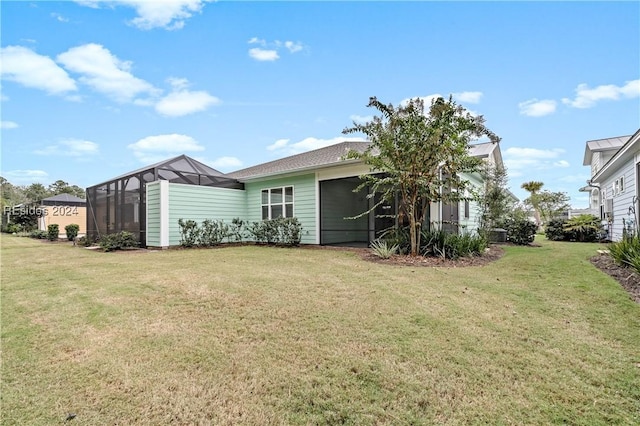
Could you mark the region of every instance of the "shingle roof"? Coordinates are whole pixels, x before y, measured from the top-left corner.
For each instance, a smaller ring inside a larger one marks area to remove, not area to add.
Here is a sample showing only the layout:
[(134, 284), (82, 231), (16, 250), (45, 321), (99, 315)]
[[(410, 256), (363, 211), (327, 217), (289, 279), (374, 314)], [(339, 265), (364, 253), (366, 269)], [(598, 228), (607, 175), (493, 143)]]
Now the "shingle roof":
[(86, 200), (70, 194), (64, 193), (60, 194), (49, 197), (42, 200), (42, 202), (67, 202), (82, 203), (86, 203)]
[(610, 151), (616, 151), (624, 145), (631, 137), (631, 135), (616, 137), (587, 141), (585, 148), (585, 152), (584, 156), (583, 165), (591, 165), (592, 157), (593, 152)]
[[(348, 141), (333, 145), (261, 164), (226, 174), (229, 177), (241, 180), (285, 173), (334, 165), (342, 161), (343, 156), (350, 150), (354, 150), (359, 152), (363, 152), (370, 146), (370, 142), (362, 141)], [(484, 157), (489, 156), (496, 148), (497, 144), (490, 142), (470, 145), (470, 156)]]
[(272, 161), (236, 171), (227, 174), (228, 177), (242, 180), (255, 177), (279, 174), (301, 170), (321, 167), (339, 163), (349, 150), (355, 150), (362, 153), (371, 144), (368, 142), (353, 142), (344, 142), (318, 149)]

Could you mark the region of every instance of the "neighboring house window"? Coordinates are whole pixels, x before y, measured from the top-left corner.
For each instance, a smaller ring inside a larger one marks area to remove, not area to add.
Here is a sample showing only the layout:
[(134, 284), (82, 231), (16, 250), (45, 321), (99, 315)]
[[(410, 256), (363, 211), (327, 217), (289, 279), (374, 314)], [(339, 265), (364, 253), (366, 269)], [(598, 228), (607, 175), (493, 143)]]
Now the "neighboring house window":
[(615, 196), (620, 194), (624, 192), (624, 177), (622, 176), (615, 180), (615, 181), (613, 185), (613, 195)]
[(469, 219), (470, 217), (470, 204), (469, 200), (465, 200), (464, 203), (464, 217), (465, 219)]
[(281, 217), (293, 217), (293, 186), (288, 186), (286, 187), (263, 189), (261, 192), (262, 216), (262, 220), (275, 219)]

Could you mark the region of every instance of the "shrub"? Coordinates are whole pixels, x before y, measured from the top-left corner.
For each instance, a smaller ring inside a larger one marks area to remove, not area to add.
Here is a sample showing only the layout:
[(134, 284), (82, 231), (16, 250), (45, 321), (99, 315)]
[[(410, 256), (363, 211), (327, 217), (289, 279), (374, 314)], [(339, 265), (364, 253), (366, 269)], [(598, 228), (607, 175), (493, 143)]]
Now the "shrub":
[(202, 226), (198, 233), (198, 238), (200, 245), (207, 247), (218, 245), (228, 236), (229, 229), (223, 220), (218, 220), (206, 219), (202, 222)]
[(95, 240), (86, 236), (83, 236), (77, 239), (77, 245), (87, 247), (93, 246), (96, 242)]
[(10, 233), (10, 234), (17, 233), (21, 232), (23, 228), (20, 224), (12, 223), (7, 223), (3, 228), (3, 232)]
[(570, 240), (574, 240), (582, 242), (594, 242), (599, 240), (602, 229), (601, 220), (596, 216), (587, 214), (583, 214), (570, 219), (565, 223), (563, 228)]
[(243, 240), (245, 236), (244, 233), (245, 222), (239, 218), (233, 218), (231, 224), (229, 227), (227, 238), (228, 238), (229, 242), (239, 242)]
[(385, 241), (392, 246), (398, 246), (398, 253), (403, 254), (407, 254), (410, 250), (410, 236), (408, 227), (393, 227), (384, 231), (383, 231), (379, 238)]
[(100, 239), (99, 244), (102, 249), (107, 252), (129, 248), (138, 247), (139, 244), (135, 237), (132, 233), (126, 231), (122, 231), (117, 233), (105, 235)]
[(46, 239), (48, 236), (48, 232), (43, 230), (33, 230), (29, 235), (30, 238), (39, 239)]
[(190, 220), (184, 221), (183, 219), (179, 219), (178, 221), (180, 236), (180, 244), (184, 247), (193, 247), (198, 243), (199, 239), (200, 230), (196, 221)]
[(526, 245), (532, 243), (534, 240), (537, 229), (537, 225), (530, 220), (519, 217), (513, 217), (505, 220), (501, 227), (507, 230), (507, 240), (518, 245)]
[(77, 237), (80, 227), (78, 224), (70, 224), (64, 227), (66, 232), (67, 238), (69, 241), (73, 241)]
[(481, 255), (488, 246), (488, 241), (486, 237), (479, 233), (474, 234), (468, 233), (460, 234), (450, 234), (440, 229), (435, 230), (423, 231), (422, 236), (421, 253), (425, 256), (433, 256), (451, 259), (455, 259), (462, 257)]
[(370, 247), (373, 253), (380, 258), (387, 259), (398, 252), (400, 246), (396, 245), (391, 245), (387, 240), (377, 239), (371, 243)]
[(51, 241), (57, 241), (59, 237), (59, 225), (57, 224), (49, 224), (47, 228), (47, 239)]
[(564, 241), (568, 240), (568, 233), (565, 231), (564, 227), (566, 223), (566, 219), (554, 219), (549, 221), (546, 225), (545, 230), (545, 235), (548, 240), (555, 241)]
[(248, 231), (251, 237), (258, 243), (263, 243), (287, 246), (297, 246), (300, 242), (301, 238), (302, 226), (296, 217), (292, 218), (282, 218), (267, 220), (260, 222), (254, 222), (249, 226)]

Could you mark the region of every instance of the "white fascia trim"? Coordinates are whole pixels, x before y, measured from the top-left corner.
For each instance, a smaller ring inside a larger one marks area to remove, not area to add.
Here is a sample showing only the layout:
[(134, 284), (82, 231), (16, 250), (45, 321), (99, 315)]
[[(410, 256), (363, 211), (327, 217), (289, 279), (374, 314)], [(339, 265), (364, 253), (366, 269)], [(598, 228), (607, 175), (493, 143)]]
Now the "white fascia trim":
[(598, 182), (610, 176), (616, 169), (612, 170), (614, 166), (620, 159), (624, 159), (640, 140), (640, 129), (635, 132), (625, 144), (621, 147), (619, 151), (615, 153), (609, 161), (592, 177), (592, 181)]
[(169, 247), (169, 181), (165, 180), (159, 181), (160, 189), (160, 243), (161, 247)]

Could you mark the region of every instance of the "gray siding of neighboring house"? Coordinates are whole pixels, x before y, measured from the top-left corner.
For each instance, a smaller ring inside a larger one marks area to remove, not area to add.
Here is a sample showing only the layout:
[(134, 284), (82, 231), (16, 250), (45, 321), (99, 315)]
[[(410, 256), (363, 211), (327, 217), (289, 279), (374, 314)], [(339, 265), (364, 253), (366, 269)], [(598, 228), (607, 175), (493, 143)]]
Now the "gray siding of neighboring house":
[(289, 186), (293, 186), (294, 196), (294, 216), (298, 218), (302, 226), (301, 244), (316, 244), (316, 182), (315, 173), (307, 174), (281, 178), (269, 179), (245, 183), (247, 214), (247, 219), (249, 223), (262, 221), (262, 205), (261, 190)]
[[(470, 201), (469, 210), (469, 218), (465, 218), (465, 213), (464, 202), (459, 202), (459, 233), (475, 233), (479, 226), (481, 213), (479, 204), (475, 201)], [(483, 183), (480, 177), (476, 175), (463, 174), (461, 178), (468, 180), (475, 189), (476, 192), (483, 188)]]
[(196, 221), (200, 225), (205, 219), (222, 220), (229, 225), (233, 219), (238, 217), (244, 220), (247, 216), (246, 207), (246, 192), (242, 190), (170, 183), (169, 188), (169, 246), (180, 245), (180, 234), (178, 222), (179, 219)]
[[(614, 241), (618, 241), (622, 239), (624, 225), (622, 220), (627, 221), (630, 219), (635, 220), (633, 215), (629, 215), (629, 207), (633, 206), (633, 198), (636, 194), (636, 188), (634, 164), (634, 160), (632, 159), (627, 162), (601, 184), (602, 192), (602, 199), (613, 199), (613, 220), (610, 224), (610, 230), (609, 237)], [(624, 177), (624, 190), (621, 194), (614, 195), (614, 182), (622, 176)]]
[(146, 185), (146, 207), (147, 211), (146, 216), (146, 242), (147, 246), (156, 247), (161, 247), (160, 234), (161, 225), (160, 210), (160, 187), (159, 182), (153, 182)]

